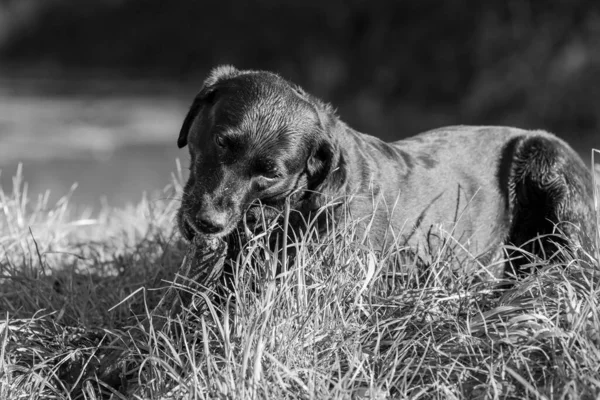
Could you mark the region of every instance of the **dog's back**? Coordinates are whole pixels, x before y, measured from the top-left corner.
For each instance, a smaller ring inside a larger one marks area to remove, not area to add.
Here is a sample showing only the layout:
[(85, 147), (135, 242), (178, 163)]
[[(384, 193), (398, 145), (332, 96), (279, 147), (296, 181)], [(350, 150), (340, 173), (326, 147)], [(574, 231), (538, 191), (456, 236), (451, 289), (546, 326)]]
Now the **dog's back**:
[[(537, 236), (560, 231), (577, 243), (589, 245), (594, 233), (591, 176), (578, 155), (563, 141), (551, 134), (541, 131), (530, 131), (505, 127), (484, 127), (454, 126), (430, 131), (408, 139), (386, 144), (372, 137), (360, 136), (362, 148), (356, 152), (363, 171), (355, 171), (355, 176), (369, 176), (371, 182), (360, 185), (378, 195), (374, 203), (356, 196), (350, 209), (357, 215), (374, 214), (368, 227), (377, 246), (386, 247), (393, 243), (411, 248), (425, 261), (429, 261), (441, 251), (448, 251), (487, 263), (498, 256), (502, 244), (523, 245)], [(545, 248), (536, 250), (533, 244), (527, 250), (549, 251), (548, 239)]]

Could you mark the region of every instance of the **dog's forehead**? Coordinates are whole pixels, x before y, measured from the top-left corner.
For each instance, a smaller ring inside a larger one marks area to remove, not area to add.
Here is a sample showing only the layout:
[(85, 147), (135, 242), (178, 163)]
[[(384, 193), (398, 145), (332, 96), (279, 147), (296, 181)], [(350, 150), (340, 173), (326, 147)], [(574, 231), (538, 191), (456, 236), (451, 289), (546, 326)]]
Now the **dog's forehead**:
[(268, 138), (278, 133), (293, 133), (304, 130), (316, 122), (315, 113), (308, 103), (297, 94), (288, 82), (274, 74), (259, 72), (240, 76), (231, 79), (228, 83), (225, 100), (222, 105), (222, 111), (227, 119), (245, 134), (260, 137)]

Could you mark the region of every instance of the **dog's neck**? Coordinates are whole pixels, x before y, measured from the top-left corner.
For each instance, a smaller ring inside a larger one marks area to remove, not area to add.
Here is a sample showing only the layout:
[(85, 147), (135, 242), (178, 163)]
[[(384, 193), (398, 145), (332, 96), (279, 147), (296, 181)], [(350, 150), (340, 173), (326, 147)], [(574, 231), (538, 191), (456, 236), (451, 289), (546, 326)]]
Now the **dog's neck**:
[[(387, 143), (376, 137), (356, 131), (341, 121), (336, 124), (334, 135), (337, 141), (337, 149), (339, 149), (341, 159), (354, 161), (344, 163), (342, 167), (346, 167), (346, 176), (352, 176), (353, 179), (348, 180), (344, 186), (345, 196), (360, 193), (364, 194), (369, 191), (378, 191), (377, 183), (386, 182), (410, 173), (412, 165), (406, 151), (402, 149), (401, 142), (393, 143)], [(393, 164), (393, 168), (388, 168), (389, 164)]]

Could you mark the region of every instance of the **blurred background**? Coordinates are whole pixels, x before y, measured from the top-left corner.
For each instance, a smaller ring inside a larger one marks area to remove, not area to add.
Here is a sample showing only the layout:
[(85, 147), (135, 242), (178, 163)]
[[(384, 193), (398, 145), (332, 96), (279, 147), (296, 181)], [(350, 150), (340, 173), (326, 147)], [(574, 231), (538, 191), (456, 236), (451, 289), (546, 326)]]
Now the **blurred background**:
[(31, 196), (50, 188), (53, 200), (66, 193), (74, 182), (80, 182), (72, 200), (79, 206), (98, 207), (104, 202), (117, 207), (140, 200), (143, 191), (151, 192), (167, 186), (179, 156), (185, 169), (189, 158), (186, 151), (175, 147), (180, 124), (206, 73), (216, 64), (231, 63), (238, 67), (274, 70), (337, 107), (340, 116), (354, 128), (393, 141), (428, 129), (451, 124), (498, 124), (551, 130), (571, 143), (589, 163), (591, 147), (600, 148), (600, 3), (596, 0), (380, 0), (301, 0), (218, 1), (174, 0), (0, 0), (0, 182), (5, 190), (10, 190), (12, 177), (21, 161)]

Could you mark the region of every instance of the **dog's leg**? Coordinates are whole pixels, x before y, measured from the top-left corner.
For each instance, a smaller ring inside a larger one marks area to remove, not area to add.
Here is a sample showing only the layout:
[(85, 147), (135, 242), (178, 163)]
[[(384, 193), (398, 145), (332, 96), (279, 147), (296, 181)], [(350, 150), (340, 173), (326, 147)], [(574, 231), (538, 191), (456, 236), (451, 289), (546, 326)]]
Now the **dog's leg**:
[[(593, 214), (592, 203), (591, 178), (590, 173), (573, 150), (561, 141), (547, 134), (537, 134), (525, 138), (518, 144), (514, 154), (511, 178), (509, 184), (509, 189), (512, 205), (511, 230), (509, 240), (512, 244), (543, 258), (549, 258), (561, 248), (573, 249), (579, 245), (588, 246), (591, 242)], [(523, 274), (522, 266), (527, 260), (515, 254), (510, 254), (511, 258), (518, 257), (512, 263), (514, 273)]]

